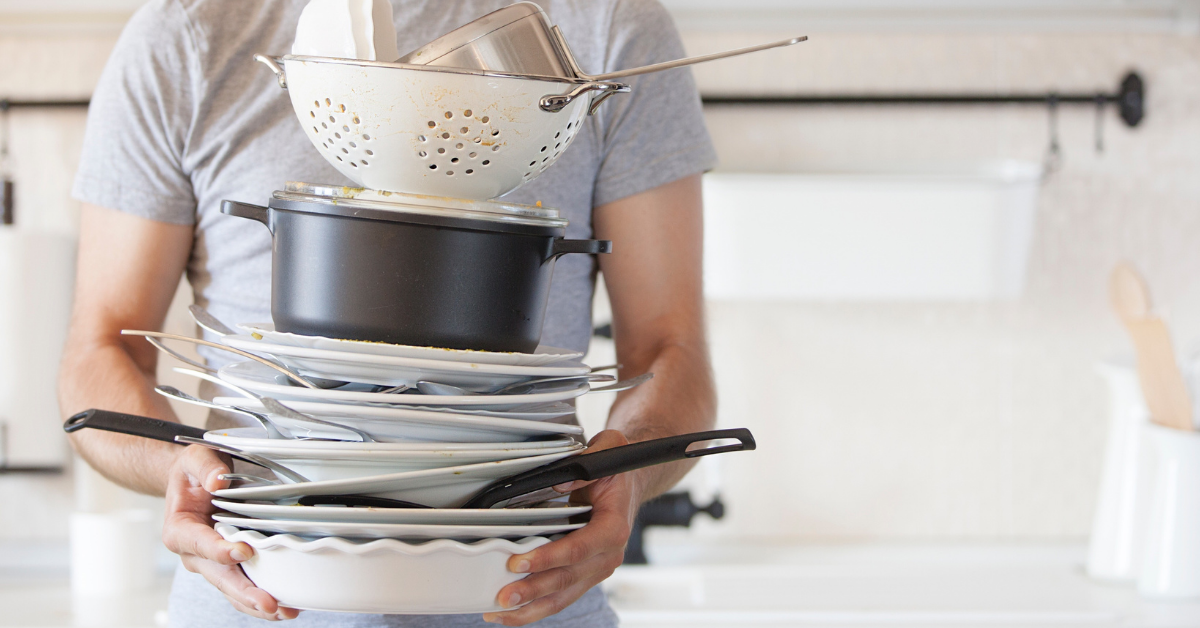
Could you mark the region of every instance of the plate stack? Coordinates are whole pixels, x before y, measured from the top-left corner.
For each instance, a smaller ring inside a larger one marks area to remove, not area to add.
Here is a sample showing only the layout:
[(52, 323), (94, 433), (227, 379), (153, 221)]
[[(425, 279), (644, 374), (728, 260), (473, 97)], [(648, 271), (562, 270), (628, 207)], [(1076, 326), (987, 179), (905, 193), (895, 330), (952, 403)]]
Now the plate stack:
[[(498, 610), (494, 598), (502, 586), (523, 576), (508, 572), (505, 561), (579, 527), (591, 506), (571, 506), (551, 491), (536, 493), (502, 508), (460, 508), (467, 500), (494, 482), (582, 452), (580, 426), (559, 422), (575, 411), (566, 401), (588, 392), (592, 369), (578, 361), (580, 353), (546, 347), (530, 354), (441, 349), (278, 333), (271, 324), (251, 324), (220, 338), (221, 344), (268, 359), (322, 385), (316, 389), (300, 386), (270, 366), (249, 359), (225, 365), (216, 373), (221, 383), (240, 394), (214, 398), (215, 404), (263, 414), (278, 433), (273, 439), (262, 426), (209, 431), (203, 439), (264, 458), (288, 471), (272, 478), (235, 473), (232, 487), (216, 492), (217, 529), (227, 540), (248, 542), (257, 552), (243, 567), (250, 578), (286, 606), (318, 610), (393, 613), (471, 613)], [(461, 394), (422, 394), (429, 384), (458, 387)], [(269, 411), (273, 399), (300, 415)], [(538, 384), (537, 379), (577, 378)], [(507, 393), (487, 394), (507, 386)]]

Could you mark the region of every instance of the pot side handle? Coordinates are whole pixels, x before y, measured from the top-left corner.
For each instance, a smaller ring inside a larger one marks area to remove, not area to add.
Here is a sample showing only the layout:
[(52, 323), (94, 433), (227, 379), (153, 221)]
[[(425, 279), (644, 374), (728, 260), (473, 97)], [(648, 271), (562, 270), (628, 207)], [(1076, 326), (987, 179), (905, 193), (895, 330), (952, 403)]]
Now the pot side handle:
[(582, 240), (562, 239), (556, 239), (554, 244), (550, 259), (556, 259), (562, 255), (571, 254), (607, 254), (612, 252), (612, 242), (607, 240), (594, 240), (586, 239)]
[(234, 201), (226, 200), (222, 202), (221, 209), (222, 213), (237, 217), (245, 218), (257, 221), (265, 225), (270, 229), (269, 214), (269, 209), (262, 206)]

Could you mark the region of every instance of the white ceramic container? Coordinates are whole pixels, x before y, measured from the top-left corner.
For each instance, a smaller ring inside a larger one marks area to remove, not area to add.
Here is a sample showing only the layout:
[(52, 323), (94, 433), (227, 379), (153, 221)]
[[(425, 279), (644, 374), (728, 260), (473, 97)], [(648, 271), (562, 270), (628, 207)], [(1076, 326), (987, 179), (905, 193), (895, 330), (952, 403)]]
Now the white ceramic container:
[(1088, 575), (1096, 579), (1115, 581), (1136, 581), (1140, 575), (1142, 546), (1153, 491), (1154, 453), (1145, 428), (1149, 423), (1149, 413), (1142, 396), (1139, 381), (1131, 358), (1107, 360), (1097, 365), (1096, 370), (1108, 384), (1110, 404), (1109, 429), (1097, 505), (1094, 515), (1086, 567)]
[(506, 564), (511, 555), (524, 553), (551, 541), (544, 537), (528, 537), (515, 541), (492, 539), (470, 543), (442, 539), (423, 543), (407, 543), (393, 539), (356, 542), (334, 537), (310, 540), (287, 534), (267, 536), (254, 531), (241, 531), (224, 524), (217, 524), (216, 529), (227, 541), (248, 543), (255, 551), (254, 556), (242, 563), (242, 568), (255, 585), (270, 593), (284, 606), (308, 610), (398, 614), (456, 614), (479, 613), (501, 610), (494, 601), (501, 588), (526, 576), (507, 571)]
[(1148, 597), (1181, 599), (1186, 598), (1200, 598), (1200, 433), (1167, 428), (1156, 425), (1147, 425), (1146, 429), (1157, 448), (1158, 462), (1155, 478), (1155, 491), (1147, 530), (1140, 578), (1138, 584), (1139, 592)]

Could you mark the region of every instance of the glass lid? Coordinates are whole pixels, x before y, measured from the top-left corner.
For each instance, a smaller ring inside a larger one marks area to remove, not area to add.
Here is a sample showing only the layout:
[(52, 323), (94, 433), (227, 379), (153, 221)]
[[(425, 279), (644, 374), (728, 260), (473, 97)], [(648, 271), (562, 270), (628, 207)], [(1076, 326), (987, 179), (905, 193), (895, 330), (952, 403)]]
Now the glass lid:
[(565, 227), (569, 221), (560, 217), (558, 210), (539, 206), (517, 204), (494, 200), (474, 200), (412, 194), (324, 184), (314, 184), (299, 182), (287, 182), (284, 190), (275, 194), (277, 198), (286, 199), (299, 197), (303, 200), (333, 201), (339, 205), (365, 207), (406, 212), (429, 213), (441, 213), (485, 220), (493, 220), (554, 227)]

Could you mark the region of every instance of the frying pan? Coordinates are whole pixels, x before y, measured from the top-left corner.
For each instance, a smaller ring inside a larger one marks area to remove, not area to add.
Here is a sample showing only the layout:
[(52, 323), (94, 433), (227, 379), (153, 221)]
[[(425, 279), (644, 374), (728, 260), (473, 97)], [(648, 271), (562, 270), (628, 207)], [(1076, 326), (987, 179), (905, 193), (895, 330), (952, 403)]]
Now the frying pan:
[[(470, 509), (506, 507), (524, 496), (568, 482), (579, 480), (589, 481), (659, 464), (736, 451), (752, 451), (757, 446), (749, 429), (737, 428), (692, 433), (650, 440), (563, 459), (495, 482), (477, 493), (461, 507)], [(63, 428), (70, 433), (87, 427), (178, 443), (177, 436), (185, 439), (202, 438), (205, 430), (145, 417), (93, 409), (73, 416), (66, 421)], [(353, 506), (428, 508), (424, 505), (398, 500), (348, 495), (305, 496), (299, 501), (303, 505), (318, 505), (333, 504)], [(736, 444), (689, 449), (693, 444), (717, 440), (738, 440)]]

